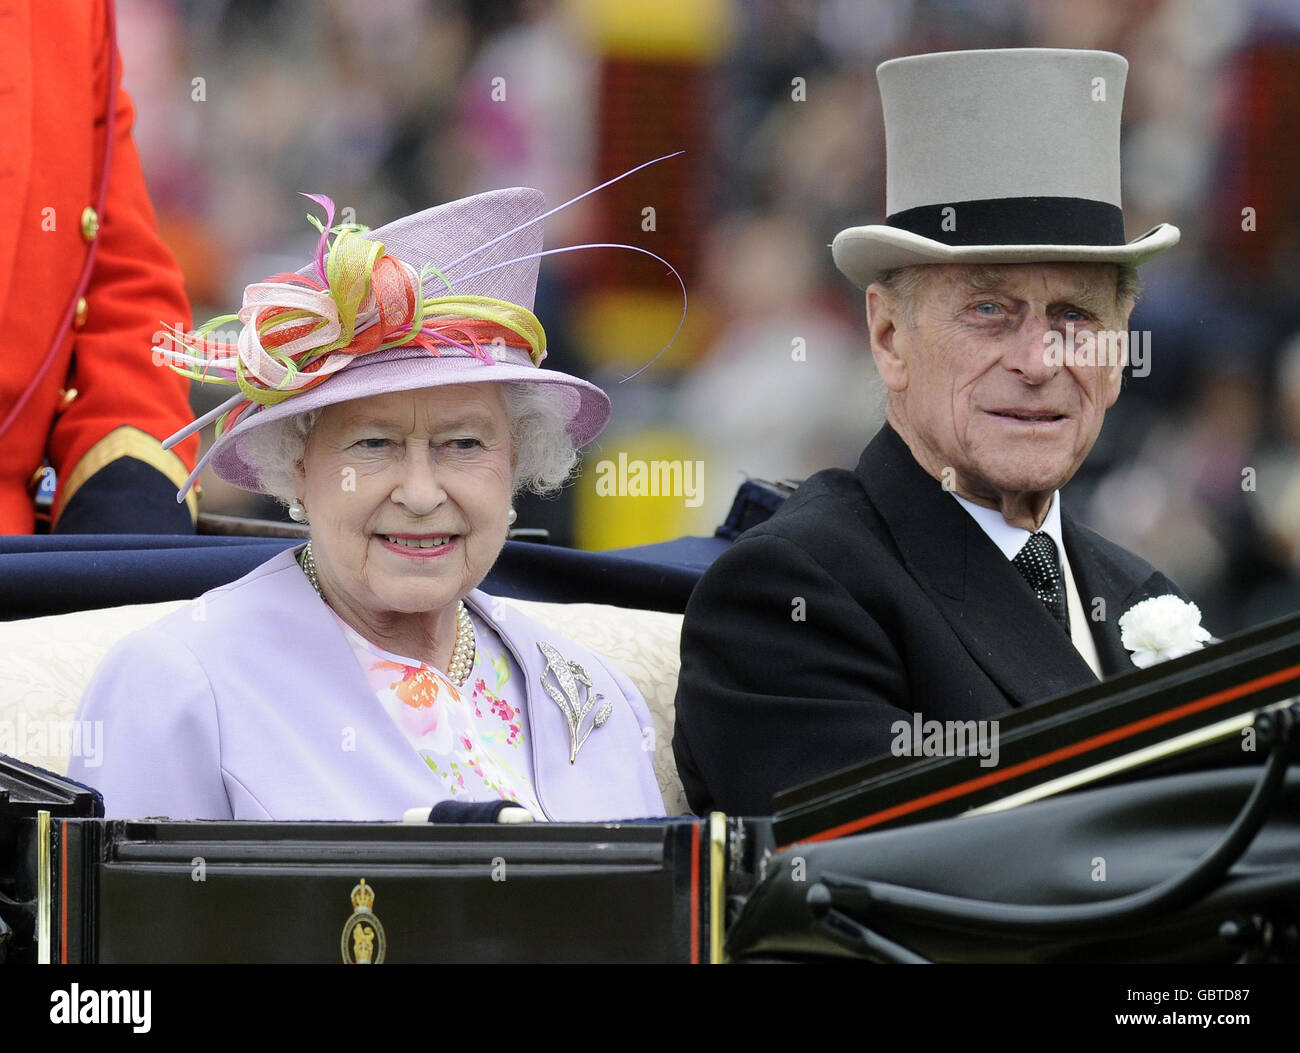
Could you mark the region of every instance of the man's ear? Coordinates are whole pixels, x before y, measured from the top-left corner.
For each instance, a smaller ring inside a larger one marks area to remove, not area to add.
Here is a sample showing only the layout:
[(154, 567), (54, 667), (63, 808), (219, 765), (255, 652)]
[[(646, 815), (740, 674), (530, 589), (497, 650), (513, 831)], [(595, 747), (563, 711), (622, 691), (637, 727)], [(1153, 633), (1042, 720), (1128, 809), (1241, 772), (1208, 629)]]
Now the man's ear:
[(907, 363), (900, 346), (899, 333), (903, 323), (901, 312), (902, 305), (880, 283), (871, 283), (866, 292), (867, 323), (872, 353), (880, 375), (887, 388), (894, 392), (902, 392), (907, 386)]

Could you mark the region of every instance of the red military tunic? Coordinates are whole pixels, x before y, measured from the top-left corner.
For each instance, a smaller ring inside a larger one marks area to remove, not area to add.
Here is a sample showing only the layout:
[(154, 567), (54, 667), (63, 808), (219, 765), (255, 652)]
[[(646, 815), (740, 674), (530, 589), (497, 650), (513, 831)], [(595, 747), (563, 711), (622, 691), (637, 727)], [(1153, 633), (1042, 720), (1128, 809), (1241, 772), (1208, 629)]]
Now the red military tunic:
[[(198, 438), (192, 437), (172, 451), (163, 451), (159, 442), (191, 420), (187, 380), (153, 362), (152, 345), (164, 322), (190, 327), (191, 317), (182, 277), (172, 256), (160, 241), (131, 132), (134, 114), (129, 96), (118, 90), (111, 129), (114, 140), (108, 186), (97, 235), (82, 214), (98, 197), (104, 150), (111, 49), (105, 0), (0, 0), (0, 423), (30, 384), (70, 312), (78, 319), (60, 340), (54, 363), (0, 441), (0, 533), (30, 533), (35, 525), (29, 483), (46, 455), (60, 479), (53, 511), (55, 522), (76, 492), (93, 474), (121, 457), (136, 458), (180, 486), (194, 464)], [(83, 310), (76, 310), (76, 287), (92, 235), (99, 242)]]

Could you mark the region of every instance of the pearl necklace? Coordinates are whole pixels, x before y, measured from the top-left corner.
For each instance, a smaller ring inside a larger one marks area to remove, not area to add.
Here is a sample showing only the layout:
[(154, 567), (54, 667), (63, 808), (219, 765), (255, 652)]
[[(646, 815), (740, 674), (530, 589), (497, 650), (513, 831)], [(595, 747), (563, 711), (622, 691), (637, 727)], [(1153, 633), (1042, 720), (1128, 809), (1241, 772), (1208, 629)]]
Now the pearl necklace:
[[(457, 687), (463, 687), (473, 668), (476, 656), (476, 637), (472, 621), (463, 600), (457, 603), (457, 637), (446, 675)], [(309, 541), (299, 559), (300, 564), (309, 582), (318, 595), (324, 598), (318, 579), (312, 546)]]

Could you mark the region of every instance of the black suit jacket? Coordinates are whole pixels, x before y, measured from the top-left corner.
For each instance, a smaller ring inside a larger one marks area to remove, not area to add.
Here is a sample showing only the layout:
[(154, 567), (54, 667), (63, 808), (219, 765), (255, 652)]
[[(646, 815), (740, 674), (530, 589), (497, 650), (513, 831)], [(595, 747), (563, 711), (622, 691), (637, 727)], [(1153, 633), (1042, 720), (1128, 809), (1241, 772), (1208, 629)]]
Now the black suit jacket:
[[(774, 793), (889, 752), (893, 722), (919, 712), (924, 720), (986, 720), (1096, 681), (1095, 675), (1019, 573), (961, 505), (919, 466), (902, 440), (887, 424), (867, 447), (856, 470), (831, 469), (813, 475), (770, 520), (748, 531), (708, 569), (691, 596), (683, 626), (673, 749), (691, 808), (749, 815), (769, 814)], [(1120, 640), (1118, 617), (1143, 598), (1181, 591), (1151, 565), (1062, 514), (1062, 535), (1082, 602), (1091, 624), (1103, 671), (1109, 677), (1135, 668)]]

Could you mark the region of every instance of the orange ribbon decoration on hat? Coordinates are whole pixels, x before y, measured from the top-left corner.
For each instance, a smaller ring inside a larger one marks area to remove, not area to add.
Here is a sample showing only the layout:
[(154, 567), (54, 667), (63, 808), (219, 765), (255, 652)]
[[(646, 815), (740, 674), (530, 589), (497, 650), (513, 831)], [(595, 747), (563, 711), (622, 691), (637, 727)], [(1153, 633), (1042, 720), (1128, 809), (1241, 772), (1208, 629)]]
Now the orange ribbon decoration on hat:
[[(322, 226), (322, 246), (317, 255), (317, 268), (325, 282), (298, 274), (281, 274), (247, 287), (239, 314), (215, 317), (188, 334), (172, 328), (173, 347), (161, 350), (171, 368), (195, 380), (236, 385), (247, 401), (224, 415), (222, 431), (250, 404), (274, 405), (321, 383), (365, 354), (413, 343), (438, 356), (450, 352), (476, 357), (488, 365), (496, 362), (488, 348), (503, 345), (525, 350), (536, 367), (545, 356), (545, 332), (533, 313), (518, 305), (485, 296), (424, 296), (425, 273), (386, 253), (382, 243), (367, 239), (355, 225)], [(212, 335), (231, 321), (242, 323), (233, 354), (228, 342)], [(432, 265), (425, 268), (452, 291), (450, 284)], [(327, 205), (327, 223), (333, 219), (333, 203), (319, 198)]]

